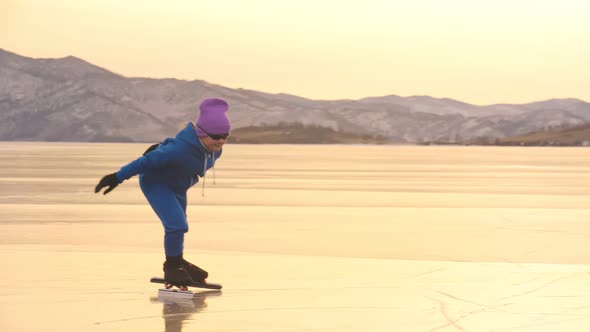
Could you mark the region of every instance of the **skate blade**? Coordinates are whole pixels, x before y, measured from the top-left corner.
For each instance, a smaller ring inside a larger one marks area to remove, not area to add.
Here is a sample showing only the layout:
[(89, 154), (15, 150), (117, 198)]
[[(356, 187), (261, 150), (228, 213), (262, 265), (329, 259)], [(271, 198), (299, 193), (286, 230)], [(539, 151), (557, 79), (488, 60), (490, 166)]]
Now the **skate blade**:
[(166, 289), (173, 289), (171, 288), (176, 287), (182, 291), (188, 291), (188, 286), (182, 286), (174, 285), (169, 283), (165, 283), (164, 285)]
[(173, 298), (182, 299), (191, 299), (195, 297), (195, 293), (191, 291), (172, 288), (163, 288), (159, 289), (158, 294), (159, 298), (166, 298), (175, 299)]

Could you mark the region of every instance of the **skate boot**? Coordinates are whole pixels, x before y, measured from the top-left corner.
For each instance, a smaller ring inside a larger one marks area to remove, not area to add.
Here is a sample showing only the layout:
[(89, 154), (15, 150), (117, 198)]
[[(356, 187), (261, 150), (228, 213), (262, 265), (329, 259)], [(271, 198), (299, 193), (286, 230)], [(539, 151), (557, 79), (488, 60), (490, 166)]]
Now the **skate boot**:
[(189, 262), (183, 259), (182, 260), (183, 266), (187, 271), (194, 282), (206, 283), (206, 279), (208, 276), (208, 272)]
[(169, 288), (173, 286), (177, 286), (182, 289), (189, 285), (193, 283), (193, 281), (190, 276), (186, 269), (183, 265), (183, 260), (181, 255), (176, 257), (168, 257), (164, 263), (164, 279), (166, 283), (166, 288)]

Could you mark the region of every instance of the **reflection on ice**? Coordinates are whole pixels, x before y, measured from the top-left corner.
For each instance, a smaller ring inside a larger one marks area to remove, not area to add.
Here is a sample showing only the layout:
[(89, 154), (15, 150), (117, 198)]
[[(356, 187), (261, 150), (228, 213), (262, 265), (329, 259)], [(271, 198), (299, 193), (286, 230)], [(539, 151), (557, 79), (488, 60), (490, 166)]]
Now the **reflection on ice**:
[(195, 293), (189, 298), (180, 294), (175, 294), (167, 292), (159, 292), (158, 297), (153, 297), (149, 300), (153, 303), (159, 303), (163, 304), (162, 315), (165, 325), (165, 332), (181, 332), (185, 321), (194, 319), (193, 314), (200, 312), (207, 307), (206, 298), (212, 296), (221, 296), (222, 292), (220, 291), (205, 291)]

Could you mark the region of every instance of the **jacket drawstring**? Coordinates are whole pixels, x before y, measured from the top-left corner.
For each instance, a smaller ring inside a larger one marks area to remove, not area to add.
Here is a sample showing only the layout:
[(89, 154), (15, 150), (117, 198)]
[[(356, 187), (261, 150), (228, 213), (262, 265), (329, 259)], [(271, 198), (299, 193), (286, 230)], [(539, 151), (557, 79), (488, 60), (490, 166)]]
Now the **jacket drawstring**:
[[(202, 180), (203, 184), (202, 185), (202, 197), (206, 196), (205, 195), (205, 178), (207, 170), (207, 167), (209, 155), (206, 151), (205, 153), (205, 156), (204, 163)], [(213, 182), (214, 180), (213, 184), (216, 184), (216, 176), (215, 171), (215, 167), (214, 165), (212, 166), (213, 172), (213, 178), (214, 176)], [(212, 157), (212, 161), (214, 161), (213, 156)]]
[(205, 178), (207, 170), (208, 154), (209, 153), (205, 152), (204, 164), (203, 168), (202, 187), (202, 197), (206, 196), (205, 195)]

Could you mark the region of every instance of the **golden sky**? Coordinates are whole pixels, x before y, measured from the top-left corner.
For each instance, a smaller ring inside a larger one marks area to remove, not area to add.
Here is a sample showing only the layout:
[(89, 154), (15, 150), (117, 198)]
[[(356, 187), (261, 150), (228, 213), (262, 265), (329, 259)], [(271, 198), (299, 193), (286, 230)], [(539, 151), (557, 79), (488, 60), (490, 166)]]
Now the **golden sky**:
[(0, 48), (28, 57), (51, 58), (72, 55), (122, 75), (159, 78), (198, 79), (233, 88), (244, 88), (273, 93), (287, 93), (313, 99), (352, 99), (393, 94), (404, 96), (421, 95), (452, 98), (475, 104), (517, 103), (556, 98), (577, 98), (590, 101), (590, 1), (580, 0), (251, 0), (0, 0)]

